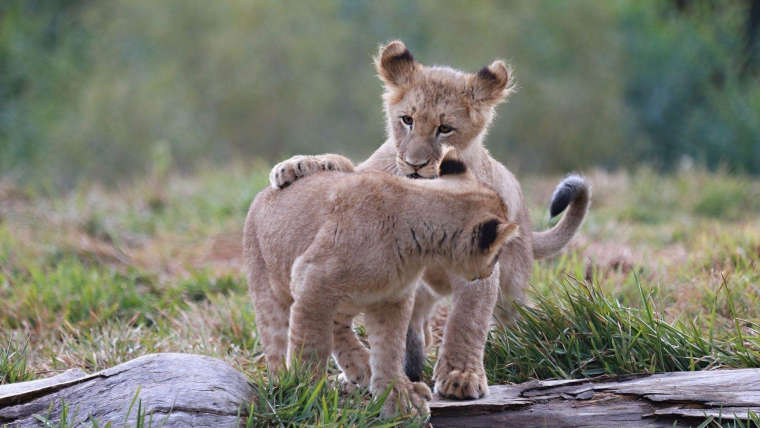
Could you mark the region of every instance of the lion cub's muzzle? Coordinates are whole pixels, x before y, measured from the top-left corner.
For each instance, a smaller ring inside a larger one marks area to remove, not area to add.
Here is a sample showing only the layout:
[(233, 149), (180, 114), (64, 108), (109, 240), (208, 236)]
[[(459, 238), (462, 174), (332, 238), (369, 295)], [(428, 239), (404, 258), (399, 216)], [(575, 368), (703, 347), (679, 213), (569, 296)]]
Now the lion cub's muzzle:
[(416, 164), (410, 163), (399, 157), (397, 160), (397, 165), (402, 175), (412, 179), (423, 178), (431, 179), (438, 177), (439, 160), (429, 159), (423, 162)]

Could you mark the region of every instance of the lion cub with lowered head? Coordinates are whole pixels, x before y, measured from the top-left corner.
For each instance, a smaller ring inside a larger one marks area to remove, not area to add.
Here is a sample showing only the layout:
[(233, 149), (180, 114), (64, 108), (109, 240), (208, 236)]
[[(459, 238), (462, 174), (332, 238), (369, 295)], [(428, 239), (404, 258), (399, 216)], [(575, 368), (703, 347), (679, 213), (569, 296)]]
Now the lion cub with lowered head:
[[(430, 264), (444, 264), (468, 278), (484, 278), (492, 275), (500, 250), (517, 232), (518, 226), (509, 220), (506, 206), (494, 190), (478, 182), (459, 161), (448, 156), (441, 162), (441, 178), (433, 180), (413, 180), (380, 172), (352, 173), (326, 171), (296, 182), (282, 191), (268, 188), (259, 193), (250, 206), (244, 229), (244, 252), (249, 287), (253, 296), (259, 333), (270, 369), (277, 369), (301, 355), (313, 357), (318, 371), (322, 372), (332, 351), (342, 369), (341, 380), (369, 388), (376, 396), (393, 384), (382, 415), (389, 416), (398, 402), (401, 411), (428, 413), (429, 388), (423, 383), (409, 381), (403, 370), (406, 333), (412, 310), (416, 285), (425, 267)], [(369, 353), (351, 330), (351, 318), (363, 311), (370, 348)]]

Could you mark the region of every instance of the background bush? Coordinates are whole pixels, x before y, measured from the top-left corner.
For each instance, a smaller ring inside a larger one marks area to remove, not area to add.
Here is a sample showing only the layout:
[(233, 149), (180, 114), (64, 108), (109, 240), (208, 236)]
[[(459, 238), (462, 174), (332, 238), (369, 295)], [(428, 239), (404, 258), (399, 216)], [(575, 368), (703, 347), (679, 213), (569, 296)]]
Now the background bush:
[(370, 60), (379, 42), (401, 37), (421, 62), (447, 64), (472, 72), (499, 56), (514, 64), (520, 90), (501, 111), (487, 142), (490, 150), (514, 169), (529, 171), (564, 171), (592, 166), (626, 167), (643, 161), (666, 170), (688, 159), (709, 167), (760, 173), (760, 88), (757, 34), (760, 6), (757, 0), (639, 2), (632, 0), (614, 2), (525, 0), (511, 2), (365, 1), (286, 2), (230, 0), (222, 2), (187, 1), (5, 0), (0, 6), (0, 175), (65, 190), (84, 180), (112, 181), (148, 172), (156, 155), (168, 147), (174, 167), (187, 168), (199, 162), (221, 162), (240, 157), (257, 157), (272, 161), (294, 153), (342, 152), (361, 160), (384, 139), (379, 85)]

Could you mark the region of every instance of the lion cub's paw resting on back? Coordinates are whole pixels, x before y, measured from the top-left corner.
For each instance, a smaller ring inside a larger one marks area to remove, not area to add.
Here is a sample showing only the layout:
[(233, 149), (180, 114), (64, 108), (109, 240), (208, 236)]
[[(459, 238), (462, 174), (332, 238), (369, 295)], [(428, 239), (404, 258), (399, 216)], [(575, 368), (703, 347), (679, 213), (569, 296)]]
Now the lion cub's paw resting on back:
[(273, 188), (278, 189), (284, 188), (300, 178), (322, 171), (331, 171), (352, 172), (354, 169), (353, 163), (347, 158), (343, 156), (335, 154), (324, 154), (315, 156), (303, 155), (295, 156), (274, 166), (270, 173), (269, 178), (270, 184)]
[[(507, 207), (493, 189), (479, 183), (458, 161), (448, 158), (443, 160), (442, 177), (434, 180), (413, 180), (380, 172), (350, 173), (327, 171), (296, 181), (284, 190), (266, 189), (259, 193), (251, 205), (245, 224), (244, 249), (249, 287), (253, 297), (259, 332), (270, 369), (278, 369), (300, 357), (311, 357), (319, 374), (323, 372), (331, 352), (344, 372), (339, 376), (344, 383), (369, 387), (374, 396), (392, 388), (383, 410), (383, 416), (391, 416), (395, 411), (428, 413), (429, 388), (423, 383), (410, 381), (403, 371), (406, 334), (413, 306), (416, 285), (425, 267), (432, 263), (445, 264), (467, 278), (486, 278), (492, 275), (501, 248), (517, 234), (518, 225), (508, 220)], [(351, 328), (352, 319), (360, 312), (364, 312), (370, 350), (361, 344)]]

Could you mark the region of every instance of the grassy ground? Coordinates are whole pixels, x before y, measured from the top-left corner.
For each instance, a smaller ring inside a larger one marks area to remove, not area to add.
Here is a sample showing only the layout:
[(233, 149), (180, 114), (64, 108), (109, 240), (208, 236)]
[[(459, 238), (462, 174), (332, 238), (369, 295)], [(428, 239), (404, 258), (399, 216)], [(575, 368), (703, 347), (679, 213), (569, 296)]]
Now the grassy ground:
[[(286, 373), (275, 379), (266, 378), (252, 310), (241, 269), (240, 232), (249, 201), (266, 182), (266, 165), (242, 164), (204, 170), (190, 177), (157, 172), (120, 189), (83, 188), (65, 197), (48, 197), (0, 182), (0, 384), (48, 376), (74, 366), (93, 372), (147, 353), (168, 351), (191, 352), (220, 357), (247, 374), (260, 386), (250, 426), (332, 423), (339, 425), (376, 425), (378, 404), (357, 395), (341, 396), (331, 384), (304, 385), (298, 373)], [(644, 169), (632, 174), (590, 173), (595, 192), (591, 214), (570, 249), (557, 258), (535, 264), (531, 293), (534, 305), (522, 309), (522, 316), (510, 331), (492, 333), (485, 360), (492, 382), (515, 382), (533, 378), (562, 378), (622, 373), (760, 366), (760, 215), (760, 181), (691, 170), (664, 178)], [(549, 227), (548, 199), (558, 178), (535, 177), (522, 180), (537, 228)]]

